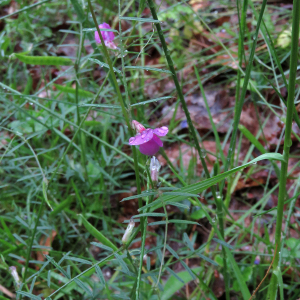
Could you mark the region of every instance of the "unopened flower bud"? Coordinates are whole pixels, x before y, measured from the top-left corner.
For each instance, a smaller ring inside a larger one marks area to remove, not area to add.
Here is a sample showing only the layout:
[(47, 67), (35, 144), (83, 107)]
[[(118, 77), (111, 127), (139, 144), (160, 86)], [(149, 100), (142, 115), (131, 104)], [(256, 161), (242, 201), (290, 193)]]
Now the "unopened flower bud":
[(143, 132), (145, 129), (145, 127), (137, 121), (135, 120), (133, 120), (132, 123), (132, 127), (139, 133)]
[(260, 263), (260, 256), (256, 256), (254, 262), (255, 265), (259, 265)]
[(9, 270), (11, 274), (14, 279), (14, 281), (17, 287), (19, 287), (21, 283), (21, 281), (17, 272), (17, 270), (15, 266), (11, 266), (10, 268), (9, 266)]
[(135, 226), (135, 223), (133, 218), (131, 218), (129, 223), (124, 234), (122, 238), (122, 243), (125, 244), (128, 242), (132, 234), (132, 232)]
[(152, 182), (158, 182), (159, 172), (161, 166), (158, 160), (154, 155), (151, 159), (150, 164), (150, 177), (151, 175)]

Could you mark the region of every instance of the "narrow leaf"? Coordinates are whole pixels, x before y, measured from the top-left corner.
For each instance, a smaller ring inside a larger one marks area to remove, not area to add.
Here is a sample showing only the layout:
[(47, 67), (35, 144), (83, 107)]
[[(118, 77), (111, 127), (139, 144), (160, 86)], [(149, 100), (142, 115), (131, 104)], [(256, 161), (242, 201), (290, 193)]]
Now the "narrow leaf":
[(222, 248), (225, 249), (227, 256), (232, 266), (235, 276), (237, 280), (244, 300), (249, 300), (251, 296), (251, 295), (247, 286), (246, 282), (245, 282), (239, 267), (238, 266), (232, 254), (231, 250), (226, 247)]
[(41, 298), (30, 293), (22, 291), (17, 291), (17, 294), (28, 297), (29, 298), (35, 300), (41, 300)]
[(78, 106), (81, 107), (89, 107), (104, 108), (114, 108), (121, 109), (121, 106), (117, 105), (105, 104), (82, 104)]
[(194, 249), (193, 245), (188, 236), (186, 232), (184, 232), (184, 234), (183, 241), (187, 244), (191, 251), (194, 251)]
[(220, 265), (211, 259), (205, 256), (200, 253), (197, 252), (196, 255), (205, 260), (211, 264), (215, 266), (219, 266)]
[(185, 282), (181, 279), (182, 278), (178, 276), (173, 270), (168, 267), (165, 269), (179, 281), (182, 283), (183, 283)]
[(82, 216), (84, 215), (79, 214), (79, 218), (80, 216), (83, 223), (83, 224), (89, 233), (98, 240), (105, 245), (111, 248), (115, 251), (119, 250), (118, 249), (115, 245), (100, 232), (91, 224)]
[(46, 259), (52, 263), (56, 268), (57, 269), (66, 277), (69, 279), (70, 279), (70, 277), (64, 269), (51, 257), (47, 255), (45, 255)]
[(155, 217), (165, 217), (167, 216), (163, 213), (144, 213), (142, 214), (135, 215), (131, 218), (138, 218), (146, 216)]
[(87, 293), (92, 296), (92, 293), (88, 286), (79, 279), (78, 278), (74, 278), (75, 283)]
[(172, 74), (169, 70), (162, 69), (150, 67), (133, 66), (125, 66), (125, 69), (133, 69), (137, 70), (152, 71), (161, 72), (165, 73)]
[(145, 22), (158, 23), (161, 21), (157, 20), (151, 18), (147, 18), (131, 17), (118, 17), (122, 20), (132, 21)]
[(102, 272), (100, 267), (97, 265), (96, 264), (95, 268), (97, 275), (100, 281), (104, 286), (105, 284), (105, 279)]
[[(56, 89), (62, 92), (67, 93), (76, 94), (76, 89), (66, 86), (59, 85), (54, 83), (53, 85), (57, 88)], [(93, 98), (95, 95), (92, 93), (88, 91), (86, 91), (82, 89), (78, 89), (78, 95), (82, 97)]]
[(174, 249), (173, 249), (168, 245), (166, 245), (166, 247), (171, 254), (178, 259), (179, 259), (179, 257), (177, 253), (176, 253)]
[[(99, 65), (100, 67), (104, 67), (109, 69), (109, 65), (96, 59), (90, 58), (88, 60)], [(115, 68), (113, 68), (114, 71), (118, 73), (122, 73), (120, 72), (122, 71)]]
[(112, 248), (96, 242), (91, 242), (91, 244), (95, 246), (103, 249), (106, 250), (113, 252), (113, 249)]
[(27, 56), (22, 54), (14, 53), (13, 55), (17, 58), (22, 62), (27, 64), (38, 65), (53, 65), (58, 66), (67, 65), (65, 66), (73, 65), (73, 63), (71, 59), (62, 57), (50, 56)]
[(181, 261), (181, 263), (188, 273), (189, 273), (193, 280), (196, 280), (196, 276), (195, 275), (192, 271), (187, 265), (184, 261)]
[(213, 238), (213, 240), (222, 245), (232, 250), (234, 249), (234, 247), (223, 241), (216, 238)]
[(169, 99), (174, 97), (171, 96), (168, 96), (164, 97), (156, 98), (154, 99), (145, 101), (137, 103), (132, 104), (131, 107), (142, 105), (148, 104), (149, 103), (156, 102), (162, 100), (164, 100)]
[[(247, 167), (248, 167), (257, 162), (265, 159), (274, 160), (284, 161), (283, 155), (276, 153), (267, 153), (261, 155), (249, 162), (245, 164), (218, 175), (202, 181), (197, 183), (192, 184), (178, 189), (178, 192), (189, 193), (197, 195), (198, 194), (210, 187), (221, 181), (230, 175), (235, 173)], [(169, 201), (178, 202), (183, 200), (187, 197), (179, 196), (162, 195), (161, 197), (149, 204), (138, 209), (140, 211), (150, 207), (152, 211), (162, 206), (162, 201)]]
[(69, 259), (69, 260), (78, 262), (84, 264), (92, 265), (92, 262), (91, 262), (87, 260), (75, 257), (68, 256), (64, 259)]
[(119, 202), (121, 202), (134, 199), (145, 197), (155, 195), (158, 193), (155, 191), (148, 191), (150, 192), (146, 192), (136, 195), (124, 198)]
[(121, 257), (118, 253), (114, 253), (114, 255), (118, 261), (120, 265), (125, 273), (129, 274), (130, 272), (127, 266)]

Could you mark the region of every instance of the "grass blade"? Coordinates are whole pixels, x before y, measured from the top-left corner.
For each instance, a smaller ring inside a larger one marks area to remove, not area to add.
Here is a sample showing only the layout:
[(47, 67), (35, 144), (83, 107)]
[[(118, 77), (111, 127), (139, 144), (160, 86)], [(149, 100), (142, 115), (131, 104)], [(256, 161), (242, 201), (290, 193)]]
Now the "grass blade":
[(62, 57), (48, 56), (28, 56), (16, 53), (12, 54), (22, 62), (27, 64), (38, 65), (49, 65), (60, 66), (64, 65), (66, 66), (73, 65), (73, 61), (71, 59)]
[(84, 215), (79, 214), (79, 216), (81, 219), (83, 224), (89, 233), (99, 241), (105, 245), (111, 248), (115, 251), (119, 250), (118, 249), (115, 245), (100, 232), (91, 224), (82, 216)]

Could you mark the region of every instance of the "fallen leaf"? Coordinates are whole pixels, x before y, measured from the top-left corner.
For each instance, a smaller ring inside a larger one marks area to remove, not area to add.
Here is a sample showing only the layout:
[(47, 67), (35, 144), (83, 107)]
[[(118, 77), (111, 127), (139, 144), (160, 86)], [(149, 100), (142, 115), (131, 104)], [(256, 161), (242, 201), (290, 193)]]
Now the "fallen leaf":
[[(57, 234), (58, 233), (54, 230), (53, 229), (51, 235), (49, 235), (46, 239), (46, 236), (42, 236), (41, 241), (40, 239), (39, 245), (44, 246), (51, 247), (51, 245), (54, 239)], [(43, 255), (48, 255), (49, 251), (45, 250), (41, 251), (38, 251), (36, 255), (38, 261), (43, 261), (45, 260), (45, 256)], [(36, 269), (38, 269), (40, 268), (39, 265), (36, 265)]]

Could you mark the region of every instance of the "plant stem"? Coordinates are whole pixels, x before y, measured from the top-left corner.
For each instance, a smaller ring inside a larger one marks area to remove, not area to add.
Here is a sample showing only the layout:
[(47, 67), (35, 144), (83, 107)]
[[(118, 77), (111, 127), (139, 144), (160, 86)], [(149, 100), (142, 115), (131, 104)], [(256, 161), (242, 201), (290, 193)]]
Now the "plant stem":
[[(139, 300), (139, 292), (141, 279), (141, 275), (143, 264), (144, 255), (146, 238), (147, 232), (147, 216), (142, 218), (141, 219), (141, 230), (142, 238), (141, 249), (139, 267), (137, 279), (136, 294), (135, 300)], [(150, 179), (149, 172), (147, 172), (147, 190), (149, 190), (150, 186)], [(149, 197), (146, 197), (146, 206), (149, 202)]]
[[(89, 114), (91, 109), (92, 109), (92, 105), (91, 107), (89, 107), (86, 114), (85, 115), (81, 120), (81, 122), (79, 126), (78, 126), (75, 124), (73, 124), (77, 126), (77, 129), (73, 136), (71, 141), (68, 145), (66, 149), (60, 159), (60, 160), (57, 165), (48, 182), (48, 187), (52, 181), (57, 173), (57, 172), (65, 157), (67, 153), (73, 144), (73, 143), (75, 140), (77, 135), (82, 129), (84, 123)], [(92, 102), (92, 104), (96, 101), (102, 90), (108, 78), (110, 71), (109, 71), (106, 78), (105, 79), (99, 89)]]
[(168, 229), (168, 216), (166, 208), (163, 200), (162, 199), (162, 203), (165, 215), (166, 215), (166, 221), (165, 228), (164, 243), (163, 250), (161, 263), (159, 271), (157, 283), (156, 283), (155, 287), (157, 287), (159, 283), (162, 272), (162, 270), (164, 263), (164, 258), (166, 249), (166, 245)]
[[(245, 30), (246, 16), (247, 12), (248, 0), (244, 0), (243, 5), (243, 9), (242, 7), (240, 22), (239, 21), (240, 28), (238, 46), (238, 53), (239, 67), (237, 71), (236, 95), (235, 108), (235, 112), (237, 112), (241, 101), (243, 102), (244, 100), (240, 98), (240, 89), (241, 73), (243, 57), (244, 49), (244, 36)], [(238, 0), (237, 1), (237, 8), (238, 6)]]
[[(251, 71), (253, 63), (254, 56), (261, 22), (266, 5), (267, 0), (263, 0), (260, 10), (260, 14), (257, 23), (256, 31), (253, 38), (254, 39), (250, 54), (248, 63), (245, 74), (244, 82), (241, 93), (240, 97), (235, 98), (241, 101), (236, 101), (234, 119), (233, 129), (229, 148), (228, 155), (224, 169), (225, 173), (228, 169), (231, 162), (231, 158), (234, 153), (236, 142), (237, 132), (243, 105), (246, 96), (247, 88), (250, 78)], [(242, 57), (242, 51), (240, 48), (243, 42), (242, 40), (243, 34), (239, 41), (239, 59), (243, 58)], [(220, 189), (222, 192), (224, 185), (224, 180)], [(240, 95), (238, 89), (236, 92)], [(238, 80), (239, 78), (239, 72), (238, 74)]]
[[(133, 136), (133, 130), (132, 130), (130, 121), (129, 116), (125, 107), (125, 106), (121, 92), (117, 82), (116, 76), (114, 72), (111, 60), (106, 46), (97, 22), (95, 14), (90, 0), (88, 0), (88, 3), (91, 14), (101, 41), (101, 44), (103, 48), (103, 53), (109, 66), (110, 72), (111, 72), (111, 76), (122, 110), (122, 112), (124, 116), (128, 130), (131, 136)], [(140, 182), (140, 178), (138, 164), (138, 159), (137, 157), (136, 148), (132, 146), (132, 150), (134, 158), (134, 163), (136, 179), (137, 189), (138, 193), (142, 192), (141, 191)], [(139, 201), (139, 205), (141, 208), (142, 204), (142, 200)], [(124, 85), (126, 85), (126, 82), (124, 82)]]
[[(122, 65), (123, 85), (124, 85), (126, 98), (127, 104), (130, 109), (130, 102), (125, 72), (124, 56), (124, 49), (123, 45), (122, 32), (121, 19), (119, 18), (119, 27), (120, 39), (121, 59)], [(141, 189), (139, 172), (138, 163), (138, 157), (137, 152), (135, 147), (132, 147), (133, 154), (134, 160), (135, 173), (136, 177), (137, 189), (137, 194), (141, 193)], [(129, 131), (131, 135), (133, 135), (133, 131), (132, 131), (130, 123), (126, 125), (129, 127)], [(120, 17), (121, 11), (121, 5), (120, 0), (118, 1), (119, 11), (119, 15)], [(142, 207), (142, 199), (139, 199), (139, 207)]]
[[(286, 194), (286, 184), (288, 167), (288, 163), (290, 148), (292, 144), (291, 135), (293, 116), (294, 103), (295, 89), (296, 77), (298, 54), (299, 32), (300, 8), (300, 0), (294, 0), (293, 4), (292, 35), (291, 47), (290, 66), (288, 90), (287, 108), (286, 119), (285, 133), (283, 154), (285, 161), (281, 161), (281, 167), (279, 187), (277, 214), (275, 237), (275, 247), (280, 250), (281, 246), (281, 241), (282, 223), (284, 206), (284, 202)], [(279, 261), (280, 257), (280, 251), (276, 251), (275, 257), (273, 265), (273, 271), (271, 279), (269, 290), (269, 300), (275, 300), (277, 295), (277, 286), (278, 280), (275, 272), (279, 266), (280, 269)]]
[[(201, 148), (198, 141), (195, 128), (194, 127), (180, 86), (174, 66), (171, 56), (166, 43), (160, 23), (159, 22), (155, 24), (162, 46), (170, 71), (171, 71), (173, 80), (183, 109), (187, 119), (189, 130), (191, 132), (194, 143), (199, 155), (206, 177), (210, 179), (210, 174), (207, 167), (206, 162), (204, 158), (201, 154)], [(229, 279), (227, 273), (227, 266), (226, 253), (223, 245), (222, 247), (223, 260), (224, 270), (223, 275), (225, 280), (226, 298), (228, 300), (230, 299), (229, 292)], [(149, 7), (154, 20), (158, 20), (153, 0), (148, 0)], [(224, 229), (223, 218), (218, 218), (219, 222), (219, 228), (222, 236), (224, 239)], [(211, 186), (211, 189), (216, 205), (219, 206), (219, 201), (217, 200), (215, 188)], [(218, 211), (222, 210), (222, 206), (218, 208)]]
[(224, 152), (222, 148), (218, 132), (213, 120), (210, 109), (205, 93), (200, 77), (200, 76), (196, 68), (196, 66), (194, 66), (194, 71), (196, 75), (198, 82), (206, 108), (208, 115), (212, 128), (212, 130), (214, 134), (216, 143), (216, 149), (217, 153), (220, 152), (220, 157), (222, 161), (223, 164), (225, 164), (225, 160)]
[[(79, 23), (80, 31), (80, 36), (79, 45), (77, 51), (77, 56), (74, 67), (76, 79), (75, 83), (76, 85), (75, 96), (76, 104), (77, 122), (77, 126), (80, 126), (81, 122), (79, 106), (78, 92), (79, 86), (79, 77), (78, 79), (79, 74), (78, 73), (80, 64), (81, 56), (83, 45), (84, 40), (83, 35), (83, 27), (81, 22)], [(87, 180), (90, 189), (92, 185), (90, 179), (88, 175), (86, 160), (86, 144), (84, 141), (85, 137), (81, 131), (78, 136), (78, 140), (81, 146), (81, 157), (82, 165), (85, 171), (85, 176), (84, 176)], [(98, 200), (97, 199), (94, 194), (95, 200), (96, 201)], [(92, 190), (93, 194), (95, 193)]]
[[(143, 260), (147, 230), (147, 217), (143, 217), (142, 219), (141, 217), (141, 229), (142, 239), (140, 259), (140, 263), (138, 273), (137, 283), (136, 290), (136, 299), (138, 300), (139, 298), (139, 290), (141, 279), (141, 273), (143, 265)], [(120, 41), (121, 57), (122, 65), (123, 85), (124, 85), (127, 104), (130, 109), (130, 102), (127, 84), (126, 79), (125, 71), (124, 56), (123, 58), (124, 51), (122, 35), (122, 29), (120, 15), (121, 17), (121, 5), (120, 0), (118, 1), (119, 13), (119, 23)], [(136, 149), (137, 148), (133, 147), (132, 148), (134, 159), (134, 165), (136, 177), (137, 191), (138, 194), (142, 193), (141, 192), (140, 180), (139, 173), (138, 158), (137, 154)], [(143, 207), (142, 198), (138, 198), (139, 208)], [(128, 126), (132, 132), (130, 123), (129, 122)], [(147, 189), (149, 189), (149, 182), (148, 180), (148, 185)], [(148, 200), (147, 203), (148, 205)]]

